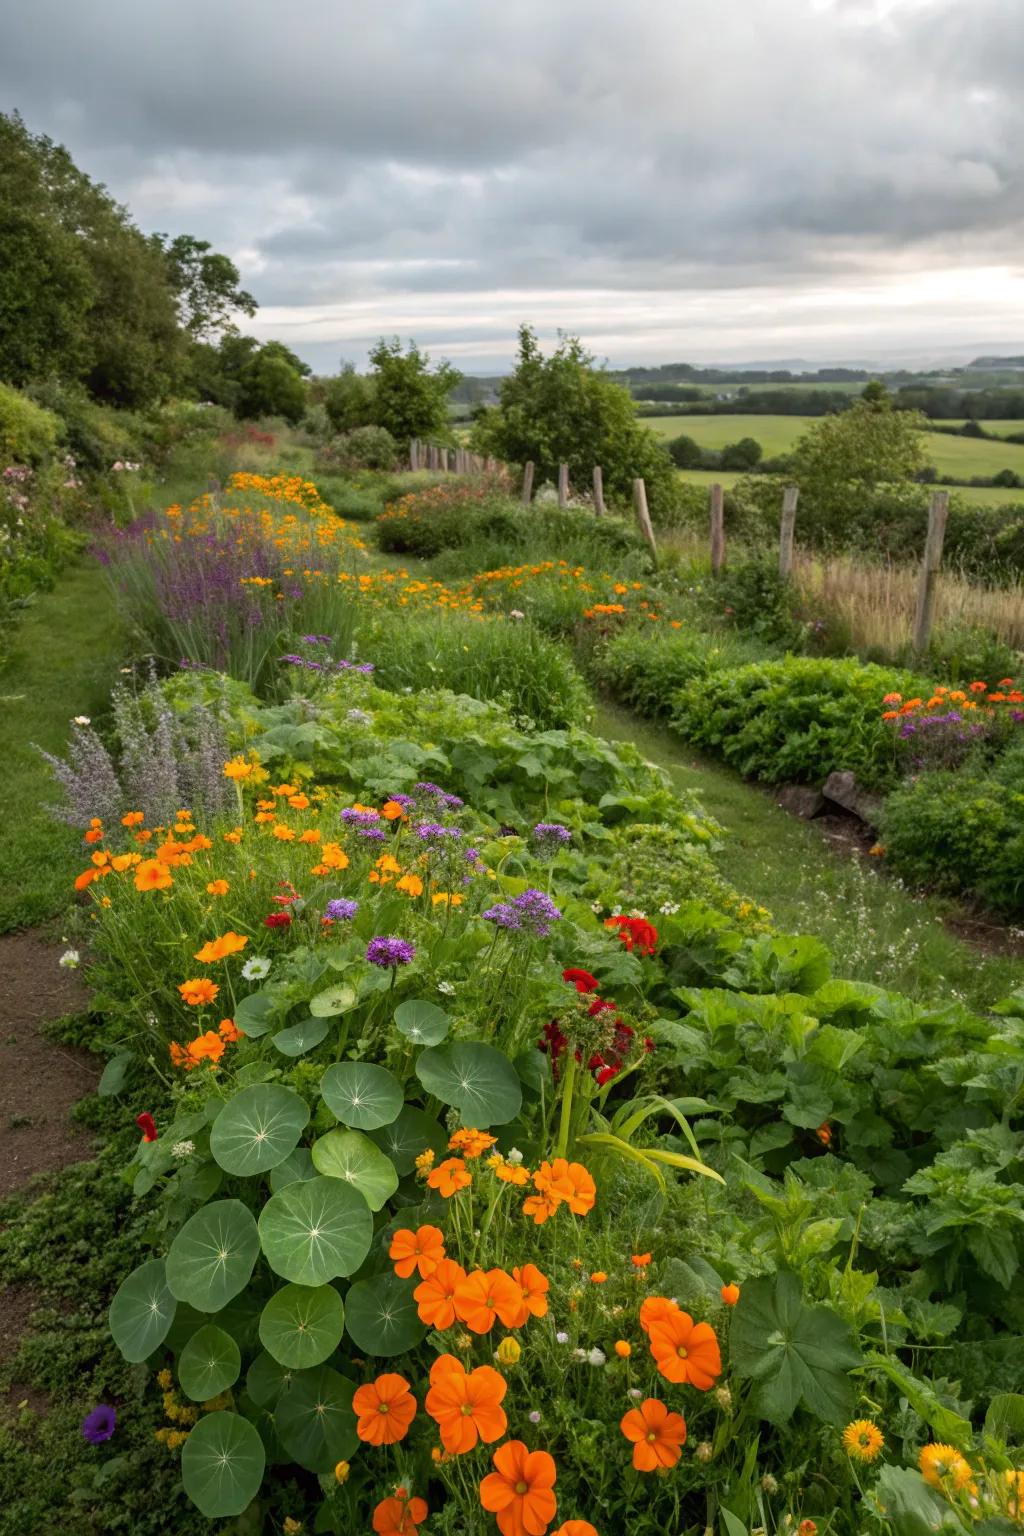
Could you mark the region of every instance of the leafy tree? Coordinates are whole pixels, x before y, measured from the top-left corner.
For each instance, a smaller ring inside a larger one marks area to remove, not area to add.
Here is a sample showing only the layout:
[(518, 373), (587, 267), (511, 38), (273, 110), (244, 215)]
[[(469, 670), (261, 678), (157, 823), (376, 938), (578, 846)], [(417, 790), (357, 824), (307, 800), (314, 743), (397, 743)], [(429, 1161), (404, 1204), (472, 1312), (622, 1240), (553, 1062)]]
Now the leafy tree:
[(374, 394), (373, 424), (385, 428), (397, 442), (405, 444), (412, 437), (424, 438), (448, 436), (448, 396), (462, 375), (445, 360), (431, 373), (429, 356), (421, 352), (411, 340), (405, 352), (397, 336), (390, 342), (382, 337), (369, 356), (373, 371), (370, 378)]
[(177, 299), (181, 324), (192, 339), (199, 342), (209, 341), (228, 331), (238, 330), (232, 319), (233, 313), (240, 312), (252, 318), (258, 307), (252, 295), (239, 287), (240, 273), (228, 256), (213, 251), (209, 242), (185, 234), (172, 238), (162, 233), (151, 236), (152, 243), (164, 258), (171, 287)]
[(339, 374), (326, 381), (323, 388), (323, 404), (332, 427), (339, 433), (344, 433), (375, 424), (376, 396), (374, 381), (368, 376), (358, 374), (352, 363), (344, 363)]
[(841, 510), (853, 494), (912, 480), (925, 465), (921, 434), (927, 422), (917, 412), (896, 410), (888, 396), (881, 400), (859, 400), (845, 412), (820, 419), (799, 438), (793, 454), (793, 476), (803, 496), (821, 508)]
[(876, 406), (888, 405), (892, 403), (891, 397), (888, 390), (883, 382), (878, 380), (870, 380), (861, 392), (860, 398), (864, 401)]
[(763, 452), (761, 444), (751, 437), (745, 437), (735, 443), (725, 445), (721, 451), (720, 460), (721, 468), (729, 470), (751, 470), (762, 460)]
[(637, 418), (630, 392), (597, 367), (577, 337), (562, 336), (552, 354), (545, 359), (531, 327), (520, 328), (518, 362), (514, 373), (501, 382), (498, 405), (481, 414), (473, 434), (478, 450), (519, 465), (533, 459), (541, 478), (554, 479), (560, 462), (568, 463), (571, 481), (589, 488), (593, 466), (602, 466), (606, 493), (623, 501), (631, 495), (633, 478), (644, 477), (653, 517), (675, 504), (676, 484), (674, 465), (663, 444)]
[(685, 434), (681, 434), (667, 443), (667, 450), (674, 464), (679, 468), (684, 469), (699, 468), (703, 461), (703, 450), (696, 440)]
[(279, 343), (269, 342), (257, 350), (240, 370), (237, 381), (238, 393), (235, 409), (243, 417), (279, 416), (295, 425), (302, 420), (306, 404), (306, 388), (302, 374), (288, 358), (295, 356)]

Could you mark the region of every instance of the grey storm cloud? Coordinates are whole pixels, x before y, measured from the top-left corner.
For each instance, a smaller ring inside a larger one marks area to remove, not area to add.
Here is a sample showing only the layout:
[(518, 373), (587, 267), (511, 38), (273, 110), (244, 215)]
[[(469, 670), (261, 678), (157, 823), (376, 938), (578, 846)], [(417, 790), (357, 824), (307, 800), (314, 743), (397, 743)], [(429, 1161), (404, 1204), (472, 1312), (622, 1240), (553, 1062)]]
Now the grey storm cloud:
[[(1018, 0), (644, 0), (515, 0), (514, 5), (446, 0), (395, 0), (387, 6), (328, 0), (37, 0), (5, 18), (0, 56), (0, 105), (60, 141), (131, 210), (143, 228), (199, 233), (234, 255), (279, 335), (291, 328), (316, 353), (412, 323), (468, 357), (490, 355), (516, 315), (574, 324), (594, 312), (588, 296), (604, 295), (599, 337), (642, 348), (668, 295), (681, 348), (688, 316), (707, 314), (701, 295), (738, 296), (750, 325), (769, 338), (753, 295), (809, 288), (838, 295), (897, 276), (998, 267), (1021, 282), (1024, 226), (1024, 37)], [(992, 319), (963, 299), (966, 335)]]

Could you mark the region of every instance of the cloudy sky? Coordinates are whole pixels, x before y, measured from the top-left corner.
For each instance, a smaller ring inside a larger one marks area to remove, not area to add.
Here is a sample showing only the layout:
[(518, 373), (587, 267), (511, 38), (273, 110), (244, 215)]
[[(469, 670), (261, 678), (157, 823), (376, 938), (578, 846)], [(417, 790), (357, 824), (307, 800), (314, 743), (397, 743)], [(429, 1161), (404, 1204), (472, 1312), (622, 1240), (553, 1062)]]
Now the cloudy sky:
[(615, 363), (688, 360), (933, 358), (1024, 347), (1024, 36), (1018, 0), (512, 0), (38, 0), (6, 9), (0, 55), (0, 105), (66, 145), (83, 167), (129, 206), (143, 229), (200, 234), (233, 256), (262, 306), (253, 330), (282, 338), (324, 371), (344, 357), (360, 362), (378, 334), (401, 333), (477, 373), (508, 365), (518, 322), (529, 319), (545, 337), (567, 328)]

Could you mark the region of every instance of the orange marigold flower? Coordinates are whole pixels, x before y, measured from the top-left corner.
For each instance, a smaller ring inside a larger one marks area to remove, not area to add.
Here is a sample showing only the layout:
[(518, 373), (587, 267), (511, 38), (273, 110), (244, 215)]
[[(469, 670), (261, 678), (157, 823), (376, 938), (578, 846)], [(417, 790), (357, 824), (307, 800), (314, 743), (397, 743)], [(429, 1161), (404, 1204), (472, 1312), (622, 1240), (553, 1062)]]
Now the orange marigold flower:
[(450, 1158), (445, 1160), (430, 1172), (427, 1178), (428, 1186), (439, 1191), (443, 1198), (450, 1198), (460, 1190), (471, 1185), (473, 1176), (467, 1171), (463, 1158)]
[(944, 1443), (932, 1443), (925, 1446), (920, 1452), (918, 1465), (922, 1476), (931, 1486), (941, 1489), (947, 1482), (957, 1491), (970, 1482), (973, 1474), (968, 1463), (956, 1448)]
[(635, 1254), (631, 1255), (631, 1262), (634, 1267), (639, 1270), (649, 1266), (652, 1260), (652, 1254), (648, 1252), (643, 1254)]
[(541, 1317), (547, 1314), (548, 1304), (549, 1281), (533, 1263), (513, 1267), (512, 1277), (522, 1293), (524, 1312), (522, 1323), (526, 1322), (528, 1316)]
[(881, 717), (883, 721), (890, 721), (899, 718), (899, 712), (894, 710), (887, 710), (882, 713)]
[(219, 991), (219, 987), (207, 978), (193, 978), (179, 985), (178, 989), (184, 1002), (191, 1006), (202, 1006), (213, 1002)]
[(488, 1133), (474, 1128), (460, 1128), (453, 1133), (448, 1144), (449, 1150), (458, 1151), (465, 1159), (476, 1159), (496, 1143), (497, 1139)]
[(223, 879), (217, 879), (208, 883), (206, 887), (207, 893), (216, 896), (221, 896), (227, 894), (230, 889), (230, 885), (228, 881)]
[(230, 831), (223, 834), (223, 841), (238, 845), (242, 840), (243, 832), (242, 828), (235, 828)]
[(530, 1453), (522, 1441), (515, 1440), (500, 1446), (493, 1456), (495, 1471), (484, 1477), (480, 1484), (479, 1495), (482, 1507), (495, 1515), (501, 1536), (542, 1536), (555, 1516), (557, 1503), (553, 1489), (557, 1474), (555, 1462), (549, 1453), (539, 1450)]
[(321, 849), (321, 865), (324, 871), (346, 869), (349, 865), (349, 857), (337, 842), (326, 842)]
[(131, 827), (139, 825), (144, 821), (144, 814), (140, 811), (128, 813), (121, 818), (122, 825), (126, 827)]
[(235, 1043), (240, 1039), (244, 1038), (244, 1032), (237, 1027), (232, 1019), (223, 1019), (218, 1027), (218, 1033), (225, 1042), (230, 1043)]
[(669, 1411), (666, 1406), (656, 1399), (648, 1398), (637, 1407), (628, 1411), (619, 1423), (624, 1436), (633, 1443), (633, 1466), (637, 1471), (648, 1472), (670, 1468), (678, 1462), (687, 1433), (685, 1421), (680, 1414)]
[(235, 757), (224, 764), (223, 772), (225, 776), (237, 782), (249, 778), (254, 771), (254, 764), (240, 757)]
[(413, 1293), (421, 1322), (440, 1331), (452, 1326), (456, 1320), (455, 1297), (457, 1289), (466, 1279), (466, 1273), (458, 1263), (446, 1258), (441, 1260), (430, 1274), (415, 1289)]
[(426, 1411), (439, 1425), (441, 1440), (446, 1451), (453, 1454), (463, 1454), (474, 1449), (480, 1440), (491, 1444), (505, 1435), (507, 1427), (506, 1414), (500, 1405), (507, 1391), (507, 1383), (498, 1371), (491, 1366), (483, 1365), (468, 1373), (461, 1361), (451, 1354), (443, 1354), (435, 1361), (430, 1372), (430, 1387), (425, 1400)]
[(283, 823), (276, 823), (272, 829), (273, 836), (281, 841), (291, 841), (295, 839), (296, 835), (295, 830)]
[(482, 1334), (489, 1333), (497, 1319), (507, 1328), (519, 1326), (518, 1320), (522, 1315), (524, 1306), (522, 1290), (508, 1274), (499, 1268), (493, 1268), (489, 1271), (475, 1270), (457, 1285), (454, 1298), (456, 1315), (473, 1333)]
[(846, 1425), (842, 1435), (842, 1445), (851, 1459), (868, 1463), (873, 1462), (884, 1447), (884, 1438), (878, 1427), (870, 1420), (859, 1420)]
[(902, 702), (902, 694), (898, 692), (889, 692), (883, 698), (883, 703), (888, 704), (898, 704)]
[(984, 681), (976, 680), (969, 683), (969, 692), (978, 693), (986, 691), (987, 685)]
[(211, 840), (203, 834), (199, 833), (195, 833), (190, 840), (187, 846), (190, 851), (205, 851), (210, 849), (213, 845)]
[(422, 1225), (414, 1232), (409, 1229), (400, 1229), (393, 1234), (388, 1256), (394, 1261), (397, 1277), (407, 1279), (416, 1271), (422, 1280), (427, 1278), (445, 1256), (443, 1232), (433, 1225)]
[(166, 866), (158, 859), (144, 859), (136, 866), (134, 878), (135, 888), (140, 891), (167, 889), (173, 885), (173, 878)]
[(238, 934), (229, 929), (225, 934), (203, 945), (194, 957), (204, 964), (214, 963), (244, 949), (249, 941), (248, 936)]
[(615, 1342), (614, 1347), (614, 1351), (619, 1358), (626, 1359), (630, 1358), (632, 1353), (632, 1349), (631, 1345), (628, 1341), (620, 1339)]
[(226, 1048), (226, 1042), (217, 1031), (210, 1030), (199, 1036), (188, 1045), (187, 1052), (191, 1065), (195, 1066), (206, 1059), (215, 1065), (223, 1055)]
[(352, 1407), (357, 1417), (357, 1433), (360, 1439), (376, 1446), (392, 1444), (404, 1439), (416, 1412), (416, 1402), (405, 1379), (396, 1373), (383, 1373), (375, 1381), (359, 1387), (352, 1398)]
[(667, 1317), (650, 1324), (649, 1331), (650, 1350), (659, 1371), (667, 1380), (676, 1383), (688, 1382), (701, 1391), (709, 1390), (723, 1370), (717, 1337), (713, 1328), (705, 1322), (695, 1323), (689, 1314), (677, 1309)]
[(420, 1497), (409, 1497), (405, 1489), (398, 1489), (394, 1495), (384, 1499), (375, 1507), (372, 1518), (372, 1527), (377, 1536), (417, 1536), (419, 1525), (426, 1519), (429, 1512), (427, 1503)]
[(385, 853), (378, 858), (375, 862), (375, 868), (385, 873), (392, 874), (401, 874), (402, 867), (391, 853)]
[(593, 1271), (589, 1277), (592, 1284), (602, 1284), (607, 1282), (608, 1276), (606, 1272), (602, 1271)]
[(416, 897), (422, 894), (423, 888), (422, 878), (414, 874), (406, 874), (396, 882), (396, 890), (401, 891), (411, 897)]

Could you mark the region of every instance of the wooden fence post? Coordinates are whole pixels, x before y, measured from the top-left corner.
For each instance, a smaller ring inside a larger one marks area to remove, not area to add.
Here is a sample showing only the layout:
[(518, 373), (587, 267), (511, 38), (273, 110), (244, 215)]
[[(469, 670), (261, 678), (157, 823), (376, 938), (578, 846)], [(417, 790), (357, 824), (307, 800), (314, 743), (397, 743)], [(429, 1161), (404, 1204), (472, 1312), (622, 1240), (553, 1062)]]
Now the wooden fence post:
[(603, 494), (603, 474), (601, 466), (593, 466), (593, 496), (596, 516), (604, 515), (606, 509)]
[(635, 513), (643, 535), (651, 551), (655, 564), (657, 564), (658, 556), (656, 541), (648, 510), (645, 483), (641, 477), (633, 480), (633, 496)]
[(531, 501), (535, 466), (533, 461), (527, 461), (524, 468), (522, 491), (521, 497), (523, 504), (528, 505)]
[(560, 463), (558, 474), (558, 507), (563, 508), (567, 507), (569, 496), (569, 472), (567, 463)]
[(919, 581), (913, 638), (913, 650), (920, 656), (928, 650), (933, 619), (938, 578), (941, 562), (949, 504), (949, 492), (937, 491), (931, 495), (926, 543)]
[(784, 489), (780, 530), (779, 557), (779, 575), (784, 580), (788, 579), (792, 573), (795, 520), (799, 493), (798, 487), (789, 486)]
[(717, 575), (725, 565), (724, 498), (723, 486), (719, 483), (714, 483), (710, 490), (710, 549), (712, 573)]
[(409, 451), (410, 470), (414, 472), (419, 470), (419, 444), (418, 439), (414, 438), (410, 440)]

